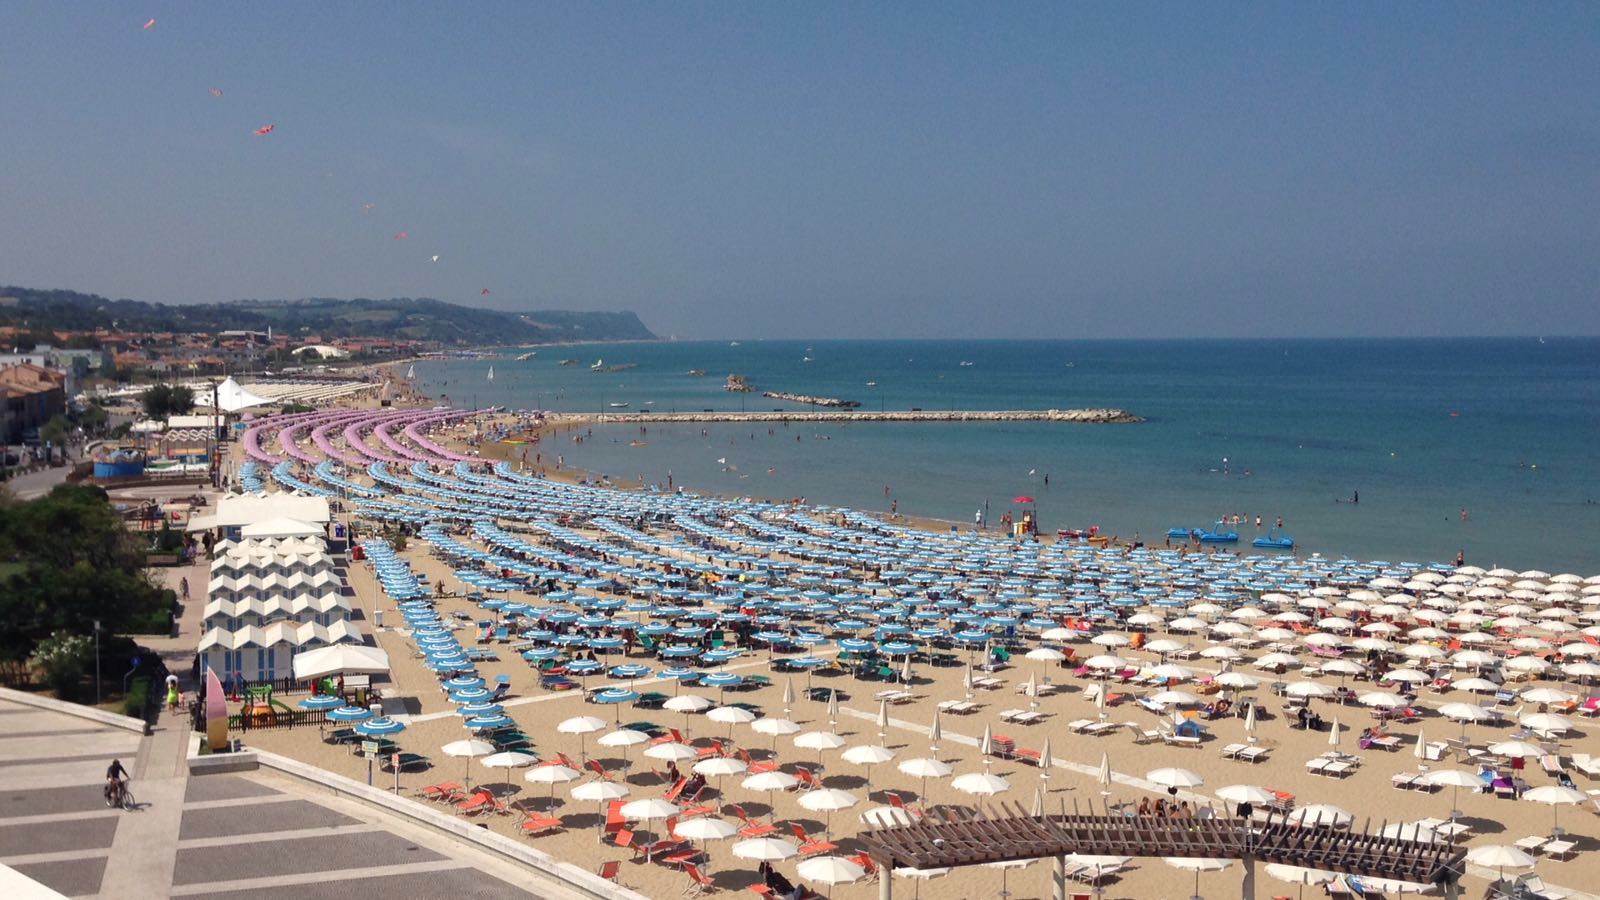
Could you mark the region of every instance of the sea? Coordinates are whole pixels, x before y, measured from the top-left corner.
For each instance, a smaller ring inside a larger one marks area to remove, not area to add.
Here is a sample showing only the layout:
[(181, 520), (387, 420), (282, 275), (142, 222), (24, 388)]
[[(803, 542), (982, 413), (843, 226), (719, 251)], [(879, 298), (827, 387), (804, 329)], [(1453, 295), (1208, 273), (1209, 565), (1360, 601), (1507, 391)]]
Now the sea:
[[(1246, 552), (1281, 519), (1299, 554), (1391, 561), (1452, 561), (1459, 552), (1472, 565), (1600, 574), (1600, 337), (1598, 338), (1057, 341), (672, 341), (511, 349), (496, 358), (418, 362), (415, 377), (423, 393), (451, 404), (583, 412), (809, 409), (760, 396), (767, 390), (858, 400), (863, 410), (1123, 408), (1145, 419), (1137, 424), (984, 423), (595, 424), (580, 444), (572, 433), (534, 448), (548, 468), (556, 460), (616, 478), (707, 493), (785, 499), (942, 519), (966, 531), (982, 511), (993, 528), (1004, 512), (1034, 509), (1044, 531), (1087, 528), (1160, 547), (1170, 528), (1210, 528), (1223, 516), (1241, 515), (1239, 551)], [(722, 388), (728, 373), (743, 374), (757, 393), (731, 393)]]

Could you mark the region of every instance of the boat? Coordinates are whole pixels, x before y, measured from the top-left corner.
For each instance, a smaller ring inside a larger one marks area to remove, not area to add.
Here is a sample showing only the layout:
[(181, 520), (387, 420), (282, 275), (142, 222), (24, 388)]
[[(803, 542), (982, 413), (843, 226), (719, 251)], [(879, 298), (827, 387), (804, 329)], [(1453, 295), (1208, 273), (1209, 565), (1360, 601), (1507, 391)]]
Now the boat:
[(530, 352), (524, 353), (516, 357), (516, 361), (526, 361), (536, 356), (537, 351), (532, 351)]
[(1194, 536), (1192, 529), (1180, 527), (1168, 528), (1167, 535), (1168, 538), (1173, 538), (1187, 540)]
[(970, 361), (961, 361), (959, 365), (962, 367), (970, 367), (974, 366), (974, 363)]
[(803, 363), (809, 363), (814, 361), (814, 358), (810, 356), (804, 356), (801, 361)]
[(414, 380), (415, 376), (414, 365), (408, 367), (408, 370), (405, 376), (407, 380)]
[(875, 387), (878, 383), (875, 381), (869, 381), (864, 384), (869, 387)]
[(626, 408), (630, 405), (626, 402), (613, 402), (608, 404), (609, 408), (620, 409)]
[(492, 364), (488, 370), (486, 377), (487, 380), (492, 382), (494, 379), (494, 370)]
[(686, 373), (690, 376), (695, 377), (703, 377), (706, 373), (704, 369), (691, 369)]
[(1237, 543), (1240, 538), (1238, 532), (1232, 529), (1222, 530), (1226, 527), (1222, 521), (1218, 520), (1211, 529), (1197, 529), (1194, 535), (1195, 539), (1203, 543)]
[(567, 366), (574, 365), (578, 363), (578, 359), (564, 359), (559, 362), (559, 365), (563, 366)]
[(738, 347), (742, 344), (738, 341), (733, 341), (728, 345), (731, 347)]
[(590, 366), (590, 370), (599, 370), (603, 368), (604, 364), (603, 359), (597, 359), (595, 363)]
[(1295, 544), (1293, 537), (1282, 533), (1274, 526), (1265, 536), (1258, 536), (1252, 540), (1252, 546), (1260, 548), (1279, 549), (1289, 550), (1294, 548)]

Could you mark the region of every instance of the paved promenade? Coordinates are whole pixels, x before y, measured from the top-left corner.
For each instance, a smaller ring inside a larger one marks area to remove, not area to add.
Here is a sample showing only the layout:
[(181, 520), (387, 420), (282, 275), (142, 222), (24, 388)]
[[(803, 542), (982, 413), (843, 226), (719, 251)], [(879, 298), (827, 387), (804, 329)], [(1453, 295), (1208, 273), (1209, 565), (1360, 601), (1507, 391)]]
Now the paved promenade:
[[(0, 699), (0, 863), (68, 897), (139, 898), (175, 897), (256, 898), (441, 897), (505, 898), (564, 897), (554, 885), (541, 885), (538, 894), (525, 888), (530, 876), (511, 862), (359, 803), (318, 792), (303, 782), (265, 772), (190, 777), (185, 762), (188, 734), (180, 717), (165, 718), (149, 737), (64, 714)], [(105, 768), (116, 757), (130, 770), (137, 810), (106, 809), (100, 793)]]

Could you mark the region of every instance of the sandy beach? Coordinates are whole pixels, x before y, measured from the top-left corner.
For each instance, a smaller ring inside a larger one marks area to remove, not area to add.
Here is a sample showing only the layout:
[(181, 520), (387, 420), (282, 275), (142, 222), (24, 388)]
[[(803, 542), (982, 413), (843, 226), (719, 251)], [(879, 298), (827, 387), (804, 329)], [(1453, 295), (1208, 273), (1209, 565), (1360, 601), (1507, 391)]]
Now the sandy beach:
[[(790, 737), (773, 738), (691, 714), (585, 703), (584, 691), (541, 691), (535, 670), (505, 643), (489, 643), (499, 659), (478, 664), (481, 677), (510, 679), (505, 711), (531, 736), (539, 758), (595, 759), (637, 799), (661, 796), (668, 786), (640, 745), (625, 753), (596, 747), (594, 737), (559, 733), (555, 723), (581, 714), (623, 724), (645, 720), (664, 729), (677, 729), (698, 749), (718, 740), (762, 759), (813, 769), (825, 787), (850, 792), (856, 804), (828, 815), (803, 808), (800, 791), (754, 792), (741, 788), (742, 775), (711, 779), (699, 802), (731, 820), (735, 803), (753, 820), (774, 820), (788, 838), (792, 821), (812, 835), (829, 834), (843, 856), (857, 852), (862, 812), (887, 804), (889, 790), (911, 805), (973, 805), (987, 799), (956, 791), (949, 777), (922, 782), (897, 770), (901, 761), (930, 756), (949, 764), (955, 776), (986, 771), (1005, 779), (1009, 787), (991, 799), (1031, 807), (1039, 794), (1047, 810), (1165, 798), (1165, 789), (1144, 780), (1151, 770), (1175, 765), (1199, 774), (1204, 782), (1176, 798), (1229, 816), (1233, 805), (1214, 799), (1224, 785), (1255, 785), (1292, 794), (1295, 808), (1326, 802), (1353, 813), (1356, 827), (1448, 817), (1453, 806), (1461, 811), (1465, 845), (1504, 843), (1552, 832), (1552, 808), (1463, 789), (1405, 790), (1391, 786), (1399, 773), (1475, 766), (1448, 758), (1423, 763), (1413, 754), (1419, 737), (1431, 742), (1462, 737), (1477, 746), (1505, 737), (1505, 726), (1461, 725), (1430, 713), (1442, 703), (1482, 699), (1465, 691), (1421, 692), (1422, 721), (1388, 726), (1399, 745), (1393, 751), (1357, 749), (1357, 736), (1376, 719), (1365, 705), (1314, 700), (1311, 707), (1340, 726), (1339, 749), (1359, 756), (1359, 766), (1342, 778), (1311, 774), (1305, 763), (1329, 750), (1329, 732), (1297, 729), (1268, 685), (1308, 678), (1293, 667), (1284, 676), (1260, 672), (1241, 659), (1234, 669), (1262, 679), (1253, 692), (1262, 713), (1252, 740), (1237, 716), (1209, 720), (1199, 747), (1137, 742), (1138, 732), (1157, 730), (1168, 721), (1133, 701), (1157, 687), (1109, 684), (1113, 702), (1101, 711), (1084, 691), (1098, 680), (1018, 655), (989, 675), (994, 683), (968, 690), (965, 665), (913, 664), (909, 698), (889, 707), (890, 725), (879, 737), (877, 692), (889, 685), (855, 678), (830, 666), (810, 675), (774, 673), (767, 649), (758, 647), (725, 666), (731, 673), (771, 675), (772, 685), (725, 693), (647, 677), (633, 687), (752, 704), (765, 716), (790, 718), (803, 731), (834, 731), (846, 742), (840, 750), (798, 750)], [(651, 896), (670, 896), (689, 883), (684, 872), (602, 843), (600, 805), (568, 799), (573, 782), (551, 788), (522, 780), (527, 770), (495, 770), (440, 754), (439, 746), (470, 736), (432, 671), (427, 670), (367, 563), (356, 562), (349, 572), (356, 599), (369, 623), (381, 611), (385, 624), (375, 639), (389, 654), (394, 671), (381, 689), (385, 711), (408, 723), (397, 742), (402, 749), (430, 757), (430, 768), (400, 776), (402, 794), (447, 780), (487, 785), (515, 809), (553, 814), (565, 830), (529, 839), (544, 851), (591, 866), (622, 859), (621, 882)], [(950, 897), (996, 895), (1003, 886), (1014, 897), (1049, 897), (1051, 867), (1043, 861), (1001, 872), (973, 866), (932, 879), (897, 878), (896, 890)], [(367, 762), (349, 749), (321, 743), (315, 728), (244, 734), (244, 741), (354, 778), (366, 778)], [(1187, 897), (1194, 891), (1194, 875), (1153, 859), (1140, 859), (1104, 884), (1105, 896), (1118, 898)], [(1571, 859), (1540, 859), (1538, 871), (1549, 884), (1585, 887), (1598, 843), (1592, 809), (1565, 806), (1558, 815), (1579, 846)], [(730, 855), (735, 839), (705, 842), (709, 870), (719, 888), (741, 890), (756, 880), (753, 862)], [(1036, 752), (1049, 740), (1054, 765), (1047, 770), (1016, 760), (982, 756), (977, 746), (986, 728)], [(413, 539), (402, 555), (433, 584), (455, 585), (451, 564), (432, 555), (425, 542)], [(840, 758), (847, 747), (882, 743), (896, 755), (869, 772)], [(1201, 874), (1200, 893), (1232, 897), (1237, 891), (1238, 867)], [(439, 598), (441, 618), (485, 619), (485, 611), (463, 596)], [(939, 716), (943, 735), (934, 749), (928, 736), (938, 702), (970, 697), (970, 711)], [(830, 723), (826, 704), (806, 698), (804, 688), (815, 686), (839, 691), (839, 716)], [(875, 884), (814, 887), (846, 900), (876, 896)], [(1100, 737), (1073, 733), (1068, 723), (1102, 719), (1122, 726)], [(1251, 743), (1266, 750), (1265, 759), (1251, 763), (1223, 755), (1225, 746)], [(1196, 652), (1209, 646), (1205, 635), (1169, 634), (1157, 627), (1147, 638), (1169, 637)], [(607, 666), (625, 661), (657, 666), (657, 660), (638, 649), (601, 657)], [(1563, 755), (1592, 746), (1592, 738), (1581, 730), (1567, 733), (1558, 748)], [(521, 814), (482, 816), (482, 824), (515, 835)], [(1003, 723), (1000, 713), (1018, 708), (1042, 714), (1034, 725)], [(1533, 786), (1553, 782), (1534, 759), (1520, 773)], [(485, 457), (511, 456), (530, 444), (485, 444)], [(1118, 653), (1135, 665), (1156, 665), (1158, 656), (1124, 647)], [(1293, 894), (1293, 887), (1260, 875), (1262, 894)], [(1030, 679), (1060, 688), (1033, 699), (1020, 693)], [(1205, 674), (1217, 671), (1217, 663), (1199, 658), (1171, 660)], [(666, 838), (662, 821), (636, 823), (641, 837)], [(1106, 648), (1076, 642), (1063, 645), (1081, 660)], [(1096, 777), (1103, 758), (1109, 759), (1114, 781), (1106, 793)], [(466, 648), (476, 643), (476, 629), (463, 621), (454, 631)], [(551, 479), (577, 480), (583, 473), (548, 466)], [(473, 426), (461, 424), (447, 432), (462, 447)], [(1473, 869), (1466, 890), (1481, 892), (1485, 870)], [(1345, 679), (1324, 672), (1309, 679), (1337, 688)], [(586, 687), (616, 683), (602, 672), (584, 679)], [(787, 683), (797, 696), (787, 709), (782, 699)], [(1359, 693), (1376, 689), (1372, 682), (1351, 682)], [(512, 592), (505, 599), (533, 601), (535, 596)], [(392, 785), (394, 776), (379, 772), (377, 784)], [(794, 880), (793, 860), (778, 865)], [(1600, 787), (1577, 775), (1579, 787)]]

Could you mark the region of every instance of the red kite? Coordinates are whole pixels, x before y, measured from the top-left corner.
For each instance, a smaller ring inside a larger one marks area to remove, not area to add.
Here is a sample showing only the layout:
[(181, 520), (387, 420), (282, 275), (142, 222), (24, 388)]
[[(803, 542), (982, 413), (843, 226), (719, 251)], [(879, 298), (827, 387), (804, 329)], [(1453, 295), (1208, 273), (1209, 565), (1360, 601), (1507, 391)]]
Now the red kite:
[(143, 28), (145, 30), (152, 28), (156, 23), (156, 18), (150, 18), (144, 23)]
[(1019, 504), (1035, 502), (1034, 498), (1030, 496), (1020, 495), (1013, 498), (1013, 502)]
[(480, 293), (483, 295), (488, 295), (492, 292), (487, 288), (483, 288)]
[(273, 131), (275, 128), (275, 124), (268, 124), (257, 128), (252, 133), (259, 136), (265, 135)]
[(400, 231), (394, 235), (394, 240), (403, 240), (409, 238), (408, 232), (404, 231)]

